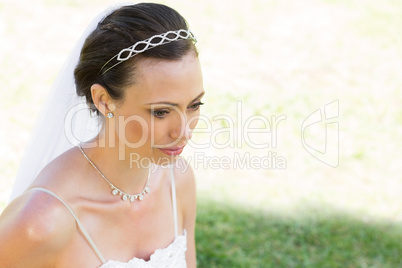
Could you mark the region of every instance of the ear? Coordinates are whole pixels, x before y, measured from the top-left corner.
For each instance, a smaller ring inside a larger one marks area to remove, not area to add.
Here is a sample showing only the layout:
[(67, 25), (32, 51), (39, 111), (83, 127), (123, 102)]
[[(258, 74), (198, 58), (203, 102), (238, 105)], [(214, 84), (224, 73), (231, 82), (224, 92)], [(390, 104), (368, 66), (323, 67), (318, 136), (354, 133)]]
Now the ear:
[(99, 111), (100, 112), (101, 112), (105, 117), (108, 112), (112, 112), (115, 108), (113, 101), (104, 87), (99, 84), (93, 84), (91, 87), (91, 93), (94, 104)]

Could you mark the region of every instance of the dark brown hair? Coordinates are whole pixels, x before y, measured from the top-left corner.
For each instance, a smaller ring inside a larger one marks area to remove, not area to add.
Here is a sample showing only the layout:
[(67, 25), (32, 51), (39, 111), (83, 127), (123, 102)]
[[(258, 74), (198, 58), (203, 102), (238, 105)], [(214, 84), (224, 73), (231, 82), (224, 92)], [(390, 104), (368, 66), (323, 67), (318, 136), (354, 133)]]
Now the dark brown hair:
[[(93, 103), (90, 87), (94, 84), (99, 84), (106, 88), (111, 98), (118, 101), (124, 99), (124, 89), (135, 82), (135, 63), (144, 58), (153, 58), (167, 60), (177, 60), (184, 56), (191, 51), (198, 55), (197, 49), (191, 39), (180, 40), (158, 46), (148, 50), (112, 68), (102, 75), (101, 69), (106, 63), (123, 49), (131, 46), (135, 43), (146, 39), (154, 35), (181, 29), (188, 30), (188, 26), (185, 19), (175, 10), (167, 6), (161, 4), (147, 3), (141, 3), (136, 5), (124, 6), (116, 10), (99, 23), (97, 27), (87, 38), (81, 51), (79, 62), (75, 69), (74, 74), (77, 94), (80, 96), (85, 96), (86, 100), (92, 111), (99, 113)], [(114, 65), (117, 61), (113, 60), (104, 68)]]

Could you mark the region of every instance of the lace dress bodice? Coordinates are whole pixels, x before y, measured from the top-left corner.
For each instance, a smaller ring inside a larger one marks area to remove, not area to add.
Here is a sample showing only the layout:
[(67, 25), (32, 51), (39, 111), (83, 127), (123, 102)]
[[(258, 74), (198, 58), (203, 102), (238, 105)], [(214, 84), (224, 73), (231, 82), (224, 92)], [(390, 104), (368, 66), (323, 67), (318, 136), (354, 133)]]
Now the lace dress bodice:
[(178, 236), (170, 245), (165, 248), (161, 249), (157, 249), (151, 256), (149, 262), (138, 258), (134, 258), (128, 262), (123, 262), (110, 260), (99, 267), (102, 268), (155, 268), (153, 267), (162, 268), (166, 267), (173, 268), (186, 268), (185, 254), (187, 247), (187, 235), (185, 230), (183, 235)]

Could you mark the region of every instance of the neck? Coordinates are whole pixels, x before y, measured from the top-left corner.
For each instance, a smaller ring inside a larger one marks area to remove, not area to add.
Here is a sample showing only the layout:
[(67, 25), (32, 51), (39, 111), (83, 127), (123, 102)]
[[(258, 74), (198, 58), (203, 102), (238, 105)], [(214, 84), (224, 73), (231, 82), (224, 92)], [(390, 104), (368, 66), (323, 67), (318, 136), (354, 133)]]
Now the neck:
[(84, 151), (88, 157), (97, 167), (104, 176), (116, 187), (128, 194), (135, 194), (139, 193), (143, 190), (148, 178), (149, 169), (150, 167), (142, 167), (139, 165), (132, 164), (130, 161), (130, 153), (125, 150), (126, 149), (124, 144), (119, 144), (119, 142), (115, 140), (109, 143), (110, 139), (106, 139), (106, 135), (100, 134), (90, 142), (98, 145), (94, 147), (85, 148), (85, 144), (82, 145)]

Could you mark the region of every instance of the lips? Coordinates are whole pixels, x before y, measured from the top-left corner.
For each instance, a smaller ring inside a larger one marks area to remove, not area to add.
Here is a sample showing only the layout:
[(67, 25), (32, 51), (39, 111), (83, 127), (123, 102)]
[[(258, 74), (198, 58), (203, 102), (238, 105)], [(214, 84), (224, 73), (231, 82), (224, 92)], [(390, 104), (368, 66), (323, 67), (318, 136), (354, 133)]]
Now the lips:
[(159, 150), (160, 150), (164, 153), (171, 156), (175, 156), (180, 155), (184, 148), (184, 146), (180, 146), (182, 147), (177, 147), (163, 148), (159, 148)]

